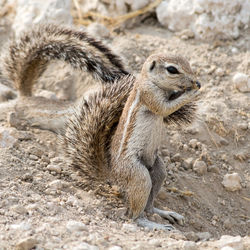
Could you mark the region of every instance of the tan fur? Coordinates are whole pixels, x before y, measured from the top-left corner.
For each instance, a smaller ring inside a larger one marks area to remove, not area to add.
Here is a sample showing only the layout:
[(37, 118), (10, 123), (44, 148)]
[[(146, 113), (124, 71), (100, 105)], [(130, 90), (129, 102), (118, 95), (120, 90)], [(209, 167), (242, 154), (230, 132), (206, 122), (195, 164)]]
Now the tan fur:
[[(171, 57), (159, 55), (153, 55), (147, 59), (126, 103), (116, 131), (111, 143), (111, 153), (112, 169), (116, 180), (122, 184), (127, 190), (131, 216), (135, 219), (139, 217), (146, 207), (150, 192), (152, 188), (152, 183), (150, 175), (151, 168), (154, 168), (154, 163), (159, 156), (158, 151), (161, 144), (162, 133), (164, 124), (163, 117), (166, 117), (191, 101), (194, 97), (198, 88), (191, 69), (188, 63), (184, 58), (178, 57)], [(178, 68), (180, 74), (173, 76), (168, 74), (164, 65), (174, 65)], [(184, 90), (183, 94), (175, 100), (171, 101), (167, 100), (172, 90)], [(155, 65), (154, 69), (150, 72), (150, 66), (154, 60)], [(132, 114), (128, 111), (133, 107)], [(184, 91), (189, 87), (190, 91)]]
[[(49, 62), (55, 59), (62, 60), (81, 70), (86, 70), (103, 83), (101, 90), (92, 93), (70, 114), (67, 120), (58, 125), (62, 133), (63, 145), (69, 166), (79, 169), (90, 182), (96, 181), (102, 183), (111, 180), (121, 185), (127, 193), (131, 218), (136, 219), (141, 216), (144, 210), (155, 211), (168, 219), (169, 213), (153, 208), (154, 199), (162, 184), (165, 175), (164, 164), (158, 153), (161, 142), (163, 126), (169, 123), (173, 123), (179, 125), (189, 123), (193, 120), (195, 108), (194, 100), (199, 87), (188, 62), (180, 56), (156, 55), (150, 56), (145, 63), (140, 74), (137, 79), (125, 70), (119, 57), (101, 43), (81, 32), (62, 27), (46, 25), (37, 28), (25, 35), (18, 41), (11, 44), (4, 59), (5, 72), (14, 83), (21, 97), (18, 101), (30, 103), (34, 106), (39, 103), (38, 99), (31, 97), (33, 87), (37, 79), (44, 71)], [(39, 115), (34, 121), (40, 123), (42, 128), (51, 127), (60, 120), (53, 114), (49, 124), (42, 119), (47, 115), (43, 108), (38, 107), (36, 111)], [(168, 66), (173, 66), (178, 70), (178, 74), (171, 74), (166, 71)], [(64, 112), (69, 112), (68, 104), (64, 104)], [(25, 113), (26, 106), (20, 106), (21, 113)], [(28, 117), (32, 120), (32, 113), (28, 113)], [(182, 216), (175, 214), (176, 219)], [(53, 104), (48, 104), (53, 109)], [(55, 107), (61, 106), (55, 103)]]

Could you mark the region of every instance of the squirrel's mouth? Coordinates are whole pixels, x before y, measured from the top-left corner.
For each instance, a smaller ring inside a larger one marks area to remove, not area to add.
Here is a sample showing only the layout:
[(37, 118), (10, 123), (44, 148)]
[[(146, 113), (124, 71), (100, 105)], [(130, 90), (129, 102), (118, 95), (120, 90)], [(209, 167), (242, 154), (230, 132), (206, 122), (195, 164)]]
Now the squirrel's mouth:
[(169, 98), (170, 102), (171, 101), (176, 99), (181, 96), (184, 92), (184, 90), (178, 90), (180, 91), (176, 90), (174, 90), (170, 93)]
[(172, 100), (174, 100), (180, 97), (183, 93), (187, 91), (191, 91), (193, 89), (190, 87), (185, 88), (187, 89), (179, 90), (174, 90), (170, 93), (169, 98), (170, 102)]

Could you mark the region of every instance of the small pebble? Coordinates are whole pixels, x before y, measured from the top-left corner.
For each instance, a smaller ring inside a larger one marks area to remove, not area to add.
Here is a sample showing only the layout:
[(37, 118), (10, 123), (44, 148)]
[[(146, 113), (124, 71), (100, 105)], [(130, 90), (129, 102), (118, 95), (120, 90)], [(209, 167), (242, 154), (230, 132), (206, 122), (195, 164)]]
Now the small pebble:
[(74, 232), (87, 231), (88, 229), (86, 225), (81, 222), (77, 221), (70, 220), (72, 221), (67, 222), (66, 227), (69, 231)]
[(136, 232), (138, 228), (137, 227), (136, 225), (124, 223), (122, 227), (122, 229), (128, 231), (132, 232)]
[(196, 139), (191, 139), (189, 142), (189, 144), (194, 150), (197, 146), (198, 140)]
[(218, 167), (215, 165), (210, 165), (210, 167), (209, 165), (207, 169), (208, 171), (209, 172), (210, 172), (218, 174), (220, 173), (220, 171), (219, 167)]
[(226, 229), (232, 229), (233, 228), (233, 224), (231, 220), (232, 219), (227, 218), (224, 222), (223, 224)]
[(167, 192), (163, 189), (165, 188), (161, 188), (157, 195), (158, 198), (162, 200), (166, 200), (168, 196)]
[(180, 153), (176, 153), (172, 158), (172, 161), (177, 162), (181, 162), (182, 160)]
[(60, 166), (58, 165), (49, 164), (47, 167), (47, 168), (49, 171), (53, 171), (59, 174), (62, 172), (60, 171), (62, 171)]
[(51, 188), (61, 190), (63, 188), (63, 184), (61, 180), (55, 180), (51, 182), (47, 185)]
[(240, 190), (242, 189), (241, 182), (241, 178), (238, 173), (233, 173), (231, 174), (226, 174), (223, 179), (222, 184), (225, 188), (226, 190), (231, 191), (235, 191)]
[(199, 175), (204, 175), (207, 171), (207, 166), (205, 162), (204, 161), (196, 160), (193, 165), (193, 170)]
[(185, 159), (182, 164), (183, 168), (187, 170), (192, 168), (192, 167), (194, 160), (191, 156), (190, 158)]
[(224, 74), (224, 70), (222, 68), (218, 68), (215, 70), (215, 74), (218, 76), (223, 76)]
[(39, 158), (35, 155), (32, 154), (29, 156), (30, 160), (37, 161)]

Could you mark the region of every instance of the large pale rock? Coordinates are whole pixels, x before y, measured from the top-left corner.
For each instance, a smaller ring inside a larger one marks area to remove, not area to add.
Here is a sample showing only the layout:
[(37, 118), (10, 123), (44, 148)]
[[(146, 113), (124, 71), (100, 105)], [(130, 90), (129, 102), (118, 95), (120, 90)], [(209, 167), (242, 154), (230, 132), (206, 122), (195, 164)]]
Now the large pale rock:
[(13, 146), (14, 146), (14, 145), (17, 141), (17, 135), (15, 130), (10, 128), (8, 128), (0, 127), (0, 148), (9, 148)]
[(226, 189), (226, 190), (231, 191), (236, 191), (241, 189), (242, 187), (240, 181), (241, 183), (241, 178), (238, 173), (234, 173), (232, 174), (226, 174), (223, 179), (222, 183), (223, 185)]
[(219, 241), (217, 241), (217, 246), (221, 248), (228, 247), (230, 247), (234, 249), (235, 250), (243, 250), (243, 245), (241, 236), (234, 236), (225, 235), (221, 236), (221, 237)]
[(236, 73), (233, 77), (233, 82), (235, 86), (239, 91), (244, 93), (245, 92), (250, 92), (250, 77), (247, 75), (243, 73)]
[(21, 34), (24, 30), (30, 27), (31, 25), (41, 23), (48, 22), (52, 22), (60, 24), (72, 24), (72, 17), (70, 13), (71, 7), (71, 0), (42, 0), (44, 1), (38, 0), (18, 0), (16, 15), (13, 25), (13, 28), (17, 36)]
[(224, 38), (228, 39), (239, 38), (240, 28), (249, 26), (250, 14), (249, 16), (250, 8), (250, 0), (237, 0), (233, 1), (227, 0), (168, 0), (163, 2), (157, 7), (156, 11), (157, 17), (160, 23), (165, 26), (174, 31), (180, 31), (184, 29), (189, 29), (193, 31), (196, 37), (204, 39)]

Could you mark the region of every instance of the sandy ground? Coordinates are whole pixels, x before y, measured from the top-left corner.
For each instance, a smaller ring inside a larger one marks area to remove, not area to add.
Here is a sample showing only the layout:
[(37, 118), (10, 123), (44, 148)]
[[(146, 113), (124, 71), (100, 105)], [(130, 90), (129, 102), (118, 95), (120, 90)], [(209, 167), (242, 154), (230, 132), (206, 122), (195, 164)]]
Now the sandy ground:
[[(158, 231), (150, 231), (138, 227), (125, 216), (126, 208), (121, 200), (107, 196), (102, 196), (92, 191), (86, 191), (79, 186), (80, 178), (73, 170), (67, 167), (58, 146), (58, 139), (56, 133), (27, 126), (15, 126), (10, 121), (10, 110), (2, 109), (0, 117), (1, 131), (7, 131), (15, 140), (10, 147), (0, 146), (0, 249), (32, 249), (99, 249), (177, 249), (221, 249), (224, 245), (217, 240), (223, 235), (237, 236), (243, 249), (249, 249), (250, 209), (250, 98), (250, 93), (242, 93), (235, 86), (232, 80), (235, 73), (240, 72), (250, 75), (250, 30), (246, 30), (237, 41), (215, 41), (207, 43), (192, 39), (184, 40), (177, 34), (167, 32), (152, 21), (110, 36), (106, 41), (116, 52), (122, 56), (128, 68), (135, 73), (139, 71), (146, 57), (156, 51), (181, 54), (188, 58), (202, 85), (201, 96), (199, 103), (199, 110), (196, 121), (191, 126), (180, 129), (170, 127), (166, 128), (166, 137), (162, 152), (166, 163), (167, 178), (156, 202), (157, 207), (171, 209), (185, 216), (184, 226), (174, 225), (180, 232), (169, 233)], [(88, 85), (93, 82), (85, 74), (72, 71), (69, 67), (59, 63), (53, 63), (37, 84), (37, 93), (42, 89), (51, 90), (57, 97), (73, 101), (79, 100)], [(226, 190), (222, 183), (224, 176), (236, 172), (241, 178), (239, 190), (233, 192)], [(2, 44), (6, 41), (9, 33), (6, 26), (1, 29), (0, 38)], [(168, 223), (154, 214), (151, 219), (163, 223)], [(1, 83), (13, 87), (2, 75)], [(197, 160), (201, 160), (204, 167), (197, 165)]]

